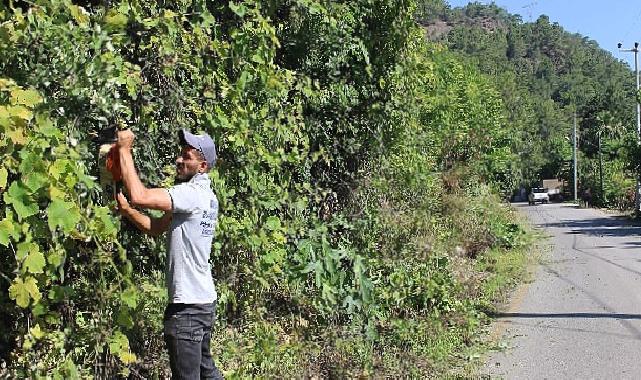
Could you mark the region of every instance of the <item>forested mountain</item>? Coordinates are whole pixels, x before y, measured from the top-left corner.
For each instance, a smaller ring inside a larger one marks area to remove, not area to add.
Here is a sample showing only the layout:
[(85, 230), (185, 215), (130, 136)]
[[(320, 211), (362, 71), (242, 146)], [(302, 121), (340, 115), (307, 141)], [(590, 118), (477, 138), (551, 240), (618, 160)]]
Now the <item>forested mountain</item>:
[(579, 181), (582, 188), (591, 187), (598, 191), (596, 174), (598, 151), (598, 134), (602, 135), (603, 152), (606, 156), (605, 195), (608, 201), (620, 200), (631, 185), (629, 179), (634, 177), (631, 170), (636, 164), (633, 153), (635, 140), (634, 75), (628, 66), (614, 57), (587, 37), (565, 31), (562, 26), (543, 15), (534, 22), (524, 22), (520, 16), (511, 14), (494, 4), (471, 3), (463, 8), (451, 8), (443, 1), (429, 1), (417, 18), (426, 29), (429, 39), (443, 43), (452, 51), (493, 79), (500, 90), (510, 124), (514, 125), (521, 135), (515, 148), (519, 154), (523, 184), (532, 185), (539, 179), (560, 176), (571, 182), (571, 142), (573, 115), (575, 111), (579, 126), (580, 172)]

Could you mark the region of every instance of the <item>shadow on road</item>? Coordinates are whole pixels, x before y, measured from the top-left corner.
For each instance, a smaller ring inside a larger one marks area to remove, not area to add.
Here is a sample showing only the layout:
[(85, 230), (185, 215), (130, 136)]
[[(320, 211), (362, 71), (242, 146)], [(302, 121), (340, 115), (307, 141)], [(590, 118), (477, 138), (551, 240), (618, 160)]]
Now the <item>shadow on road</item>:
[[(641, 225), (637, 222), (628, 221), (627, 217), (607, 216), (609, 217), (600, 217), (582, 220), (565, 221), (549, 223), (543, 223), (538, 226), (548, 228), (567, 228), (571, 230), (564, 233), (568, 234), (578, 235), (599, 236), (621, 237), (632, 236), (641, 236)], [(641, 247), (641, 242), (630, 243)]]
[(502, 321), (513, 326), (522, 326), (533, 329), (556, 330), (566, 332), (599, 335), (609, 337), (609, 339), (615, 338), (636, 341), (641, 341), (641, 337), (623, 333), (605, 332), (602, 330), (589, 329), (580, 327), (565, 327), (550, 325), (541, 325), (539, 321), (530, 323), (524, 322), (525, 321), (536, 321), (533, 319), (525, 319), (521, 321), (517, 320), (511, 320), (507, 319)]
[(543, 318), (571, 318), (594, 319), (606, 319), (629, 320), (641, 320), (641, 314), (608, 313), (507, 313), (498, 312), (494, 313), (489, 313), (488, 316), (495, 319), (514, 318), (526, 318), (530, 319)]

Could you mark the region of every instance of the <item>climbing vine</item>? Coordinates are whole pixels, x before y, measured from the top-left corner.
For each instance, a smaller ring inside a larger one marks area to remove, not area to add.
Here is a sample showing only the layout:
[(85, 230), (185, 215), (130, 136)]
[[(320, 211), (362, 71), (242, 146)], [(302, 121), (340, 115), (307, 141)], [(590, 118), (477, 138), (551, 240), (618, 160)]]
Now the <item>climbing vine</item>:
[[(183, 128), (210, 133), (218, 145), (219, 161), (210, 175), (221, 209), (211, 260), (218, 293), (217, 315), (222, 343), (215, 348), (230, 376), (266, 376), (287, 373), (300, 376), (296, 369), (309, 356), (291, 342), (303, 342), (331, 363), (330, 352), (313, 345), (337, 341), (327, 334), (365, 336), (369, 348), (402, 317), (466, 311), (467, 304), (447, 259), (448, 244), (461, 229), (445, 213), (444, 189), (440, 173), (464, 165), (470, 182), (508, 183), (511, 155), (500, 102), (490, 84), (477, 73), (458, 64), (439, 47), (428, 44), (413, 20), (414, 1), (362, 0), (343, 2), (296, 0), (271, 1), (249, 0), (227, 2), (126, 0), (104, 2), (45, 0), (32, 3), (12, 2), (0, 6), (0, 262), (0, 332), (0, 356), (13, 377), (163, 377), (168, 371), (162, 340), (162, 313), (167, 301), (163, 278), (166, 251), (162, 240), (143, 236), (115, 214), (113, 200), (99, 188), (96, 137), (109, 128), (131, 128), (137, 136), (133, 154), (141, 178), (148, 186), (167, 187), (174, 183), (174, 158), (179, 150), (177, 132)], [(480, 222), (471, 229), (483, 237), (505, 232), (506, 219), (498, 219), (489, 233)], [(419, 233), (434, 239), (434, 252), (419, 249)], [(293, 356), (290, 373), (280, 364)]]

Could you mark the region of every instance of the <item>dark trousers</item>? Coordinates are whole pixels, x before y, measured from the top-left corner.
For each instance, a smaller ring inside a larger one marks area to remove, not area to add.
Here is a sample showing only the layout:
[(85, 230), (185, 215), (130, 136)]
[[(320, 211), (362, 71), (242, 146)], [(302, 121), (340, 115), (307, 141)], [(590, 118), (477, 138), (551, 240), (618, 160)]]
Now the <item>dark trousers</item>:
[(182, 305), (172, 304), (167, 307), (164, 318), (164, 339), (168, 350), (173, 380), (224, 379), (215, 365), (210, 352), (211, 331), (215, 312), (202, 313), (202, 309), (194, 305)]

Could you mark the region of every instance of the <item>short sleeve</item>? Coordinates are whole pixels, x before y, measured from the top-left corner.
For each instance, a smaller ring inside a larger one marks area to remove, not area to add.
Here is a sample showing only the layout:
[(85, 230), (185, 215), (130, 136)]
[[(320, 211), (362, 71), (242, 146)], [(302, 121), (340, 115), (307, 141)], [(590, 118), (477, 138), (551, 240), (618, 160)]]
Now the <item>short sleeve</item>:
[(200, 189), (196, 186), (190, 183), (186, 183), (171, 187), (168, 190), (170, 196), (172, 200), (172, 207), (173, 213), (193, 213), (204, 209), (202, 202), (202, 197), (200, 193)]

